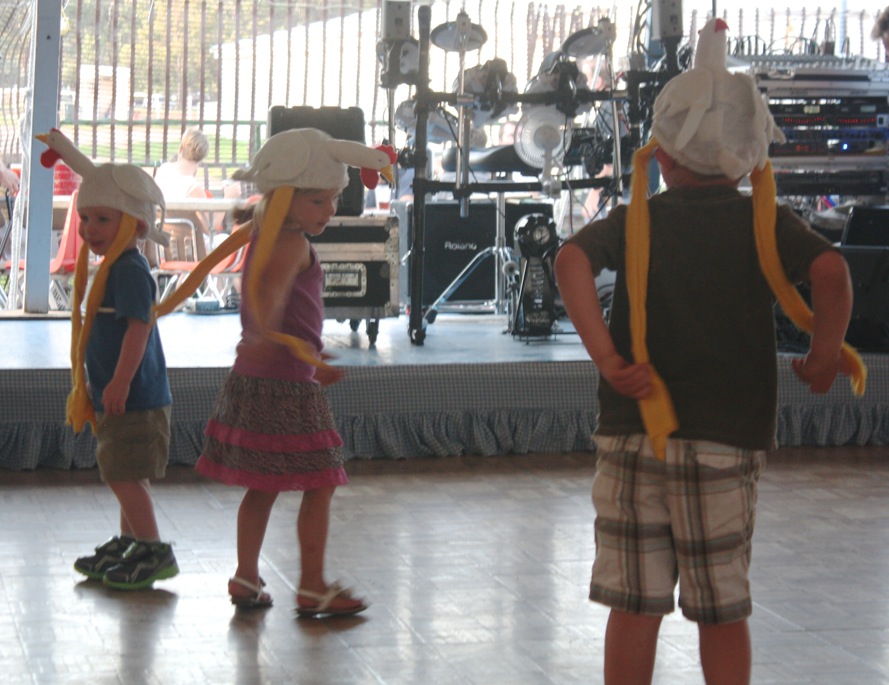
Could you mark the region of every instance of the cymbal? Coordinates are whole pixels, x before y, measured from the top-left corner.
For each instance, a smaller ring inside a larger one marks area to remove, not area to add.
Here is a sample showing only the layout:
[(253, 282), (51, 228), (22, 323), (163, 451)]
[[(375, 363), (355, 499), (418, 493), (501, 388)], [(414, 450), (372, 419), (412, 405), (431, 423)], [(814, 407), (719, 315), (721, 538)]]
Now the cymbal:
[[(452, 21), (439, 25), (431, 31), (430, 40), (436, 47), (451, 52), (457, 52), (461, 50), (461, 33), (458, 22)], [(471, 51), (479, 49), (487, 40), (487, 35), (484, 29), (476, 24), (470, 24), (466, 34), (464, 51)]]
[(609, 33), (594, 27), (590, 27), (576, 32), (565, 39), (561, 48), (561, 52), (574, 59), (589, 57), (595, 55), (605, 54), (608, 49), (612, 37)]

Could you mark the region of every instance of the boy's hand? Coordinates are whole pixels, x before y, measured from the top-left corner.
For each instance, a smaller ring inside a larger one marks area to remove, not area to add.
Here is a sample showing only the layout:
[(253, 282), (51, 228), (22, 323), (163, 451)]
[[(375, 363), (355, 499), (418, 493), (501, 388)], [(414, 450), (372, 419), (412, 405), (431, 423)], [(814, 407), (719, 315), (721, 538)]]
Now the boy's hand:
[(110, 415), (121, 415), (125, 413), (126, 409), (126, 403), (130, 390), (130, 383), (117, 380), (116, 377), (111, 380), (103, 391), (102, 402), (105, 412)]
[(600, 375), (620, 394), (636, 400), (643, 399), (651, 393), (651, 376), (649, 366), (645, 364), (630, 364), (622, 356), (614, 355), (597, 364)]
[(838, 373), (847, 373), (851, 370), (843, 368), (843, 362), (842, 357), (839, 353), (834, 356), (815, 355), (811, 352), (804, 357), (797, 357), (792, 360), (792, 368), (800, 380), (807, 385), (812, 393), (823, 394), (829, 391)]
[(20, 183), (18, 175), (16, 173), (0, 164), (0, 186), (11, 193), (16, 193), (19, 191)]

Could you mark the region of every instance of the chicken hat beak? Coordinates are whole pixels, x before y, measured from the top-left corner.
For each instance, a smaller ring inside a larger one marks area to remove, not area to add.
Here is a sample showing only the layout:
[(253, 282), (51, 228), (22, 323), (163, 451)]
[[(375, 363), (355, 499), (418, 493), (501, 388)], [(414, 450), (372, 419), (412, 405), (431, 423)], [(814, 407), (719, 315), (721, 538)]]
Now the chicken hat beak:
[(391, 185), (395, 185), (395, 180), (393, 164), (392, 166), (391, 164), (380, 170), (380, 175)]

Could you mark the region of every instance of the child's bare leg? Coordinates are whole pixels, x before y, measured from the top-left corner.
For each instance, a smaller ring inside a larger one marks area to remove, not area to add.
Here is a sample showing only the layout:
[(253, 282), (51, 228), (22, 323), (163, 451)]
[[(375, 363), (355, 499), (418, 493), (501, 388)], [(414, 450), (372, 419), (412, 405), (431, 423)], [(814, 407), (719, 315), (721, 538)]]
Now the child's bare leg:
[(715, 625), (699, 625), (700, 651), (703, 672), (707, 685), (748, 685), (751, 677), (751, 645), (747, 619), (735, 622)]
[(297, 533), (301, 555), (301, 578), (299, 587), (322, 593), (326, 588), (324, 577), (324, 559), (329, 526), (330, 503), (335, 490), (334, 486), (305, 491), (303, 494), (297, 522)]
[[(335, 485), (304, 492), (297, 521), (297, 532), (301, 554), (301, 576), (299, 588), (320, 594), (324, 593), (328, 588), (324, 578), (324, 559), (329, 526), (330, 503), (335, 490)], [(330, 608), (336, 610), (344, 609), (364, 604), (361, 600), (344, 597), (339, 597), (332, 601)]]
[[(236, 576), (259, 586), (259, 557), (272, 508), (279, 493), (250, 489), (245, 494), (239, 509), (237, 523), (237, 550), (238, 564), (236, 572)], [(230, 592), (234, 591), (234, 594), (244, 594), (245, 591), (230, 583)]]
[(121, 506), (120, 513), (120, 528), (121, 536), (133, 538), (135, 537), (127, 519)]
[(134, 481), (116, 481), (107, 483), (117, 498), (121, 508), (122, 532), (131, 534), (136, 539), (146, 541), (159, 541), (159, 532), (155, 516), (149, 481), (143, 479)]
[(646, 616), (611, 610), (606, 630), (605, 647), (605, 664), (604, 669), (606, 685), (649, 685), (652, 680), (659, 628), (662, 620), (661, 616)]

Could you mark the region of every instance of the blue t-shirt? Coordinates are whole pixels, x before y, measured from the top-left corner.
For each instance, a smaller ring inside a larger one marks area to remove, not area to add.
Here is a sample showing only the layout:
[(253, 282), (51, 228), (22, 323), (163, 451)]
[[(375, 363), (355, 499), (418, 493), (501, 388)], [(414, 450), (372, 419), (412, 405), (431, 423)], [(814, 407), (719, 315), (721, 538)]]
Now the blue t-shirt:
[[(92, 400), (96, 411), (103, 411), (101, 400), (105, 388), (114, 376), (129, 318), (148, 323), (152, 318), (151, 310), (156, 298), (157, 286), (151, 274), (147, 260), (135, 248), (123, 253), (111, 267), (103, 301), (94, 321), (86, 351), (86, 365)], [(167, 377), (165, 358), (157, 326), (152, 326), (144, 355), (131, 384), (125, 411), (141, 411), (165, 406), (173, 403)]]

